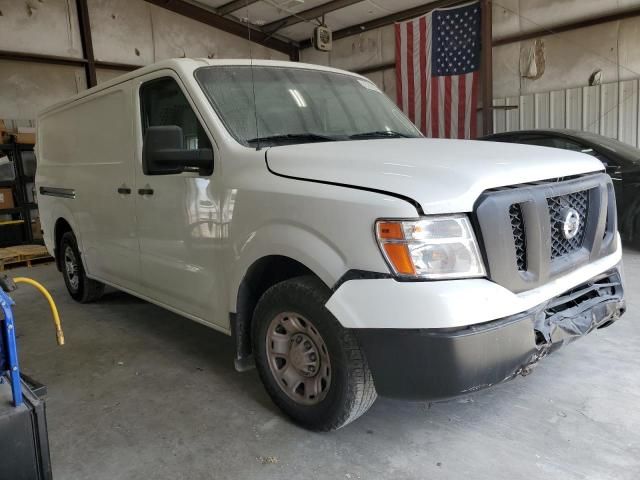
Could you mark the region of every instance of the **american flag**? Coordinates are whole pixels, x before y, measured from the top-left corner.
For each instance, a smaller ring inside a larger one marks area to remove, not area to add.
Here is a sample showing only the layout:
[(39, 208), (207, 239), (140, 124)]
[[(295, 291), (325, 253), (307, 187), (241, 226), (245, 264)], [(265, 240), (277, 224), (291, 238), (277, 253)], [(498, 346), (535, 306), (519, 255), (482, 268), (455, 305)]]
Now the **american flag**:
[(480, 6), (477, 1), (463, 6), (433, 11), (419, 18), (396, 24), (396, 57), (397, 101), (399, 106), (426, 136), (438, 138), (477, 138), (477, 105), (481, 49), (480, 40)]

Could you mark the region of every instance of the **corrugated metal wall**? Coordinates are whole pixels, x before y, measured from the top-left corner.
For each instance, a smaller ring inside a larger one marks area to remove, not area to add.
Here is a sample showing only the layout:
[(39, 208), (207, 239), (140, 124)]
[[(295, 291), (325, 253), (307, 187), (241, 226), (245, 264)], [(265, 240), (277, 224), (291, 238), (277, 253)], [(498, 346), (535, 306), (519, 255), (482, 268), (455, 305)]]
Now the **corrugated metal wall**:
[(496, 133), (515, 130), (554, 128), (566, 128), (593, 132), (617, 139), (640, 148), (639, 121), (639, 79), (618, 82), (588, 87), (584, 87), (498, 99), (494, 99), (494, 107), (508, 107), (494, 109), (494, 128)]

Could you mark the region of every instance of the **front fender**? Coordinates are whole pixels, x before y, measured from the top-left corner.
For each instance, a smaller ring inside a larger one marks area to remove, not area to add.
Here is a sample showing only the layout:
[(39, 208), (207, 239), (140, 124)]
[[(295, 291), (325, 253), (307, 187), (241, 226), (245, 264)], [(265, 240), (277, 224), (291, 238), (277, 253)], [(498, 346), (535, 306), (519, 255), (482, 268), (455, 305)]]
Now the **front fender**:
[(236, 312), (238, 291), (241, 283), (247, 271), (255, 262), (264, 257), (274, 255), (288, 257), (304, 265), (321, 279), (330, 288), (348, 269), (345, 257), (332, 243), (318, 232), (301, 225), (281, 223), (266, 225), (247, 235), (241, 242), (237, 242), (234, 246), (236, 257), (232, 275), (233, 280), (229, 293), (229, 312)]

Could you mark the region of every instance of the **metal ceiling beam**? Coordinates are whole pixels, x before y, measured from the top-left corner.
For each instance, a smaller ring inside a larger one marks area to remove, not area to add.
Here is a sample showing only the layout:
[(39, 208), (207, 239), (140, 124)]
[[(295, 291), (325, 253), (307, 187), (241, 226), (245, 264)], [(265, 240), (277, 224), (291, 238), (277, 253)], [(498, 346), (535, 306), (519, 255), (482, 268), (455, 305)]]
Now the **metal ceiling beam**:
[(248, 40), (249, 35), (248, 30), (251, 30), (250, 37), (253, 42), (263, 45), (267, 47), (288, 54), (291, 58), (297, 50), (297, 44), (294, 42), (287, 42), (266, 34), (266, 33), (254, 27), (249, 27), (244, 23), (224, 17), (213, 11), (206, 9), (200, 7), (182, 0), (144, 0), (147, 2), (157, 6), (200, 22)]
[[(460, 4), (468, 3), (468, 0), (438, 0), (433, 2), (392, 14), (360, 24), (349, 27), (333, 32), (333, 41), (355, 35), (371, 30), (389, 25), (398, 22), (421, 16), (428, 13), (433, 10), (440, 8), (445, 8)], [(311, 40), (305, 40), (299, 44), (300, 49), (308, 48), (312, 46)]]
[(95, 60), (93, 46), (90, 22), (87, 0), (76, 0), (77, 8), (78, 22), (84, 59), (86, 60), (85, 66), (84, 64), (87, 86), (88, 89), (97, 85), (97, 80)]
[(10, 51), (0, 51), (0, 60), (18, 61), (22, 62), (41, 63), (45, 64), (82, 67), (86, 65), (87, 61), (83, 58), (67, 57), (37, 54), (26, 53)]
[(530, 32), (497, 39), (493, 41), (493, 46), (497, 46), (529, 40), (541, 37), (565, 32), (616, 21), (620, 21), (626, 19), (640, 16), (640, 8), (635, 8), (625, 11), (570, 23), (544, 29), (541, 29)]
[(305, 21), (309, 21), (315, 19), (333, 11), (347, 7), (361, 2), (364, 0), (333, 0), (318, 6), (302, 11), (296, 14), (269, 23), (263, 26), (263, 31), (270, 33), (276, 32), (276, 31)]
[[(0, 50), (0, 60), (25, 62), (30, 63), (38, 63), (50, 65), (57, 65), (79, 67), (85, 67), (88, 63), (86, 59), (73, 57), (66, 57), (9, 51)], [(95, 67), (113, 70), (130, 71), (143, 67), (143, 65), (137, 65), (95, 60)]]
[(227, 3), (215, 9), (215, 10), (218, 15), (225, 16), (235, 11), (245, 8), (250, 5), (256, 3), (261, 0), (235, 0)]
[(143, 67), (145, 65), (139, 65), (129, 64), (114, 62), (100, 61), (96, 61), (96, 67), (109, 70), (116, 70), (124, 72), (129, 72)]

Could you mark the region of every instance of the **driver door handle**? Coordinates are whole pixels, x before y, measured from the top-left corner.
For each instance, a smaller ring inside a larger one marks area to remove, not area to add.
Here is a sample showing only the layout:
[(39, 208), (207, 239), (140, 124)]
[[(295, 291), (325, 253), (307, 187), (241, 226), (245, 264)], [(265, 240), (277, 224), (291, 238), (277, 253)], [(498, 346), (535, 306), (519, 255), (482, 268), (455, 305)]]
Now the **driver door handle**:
[(119, 187), (116, 191), (120, 194), (126, 195), (131, 194), (131, 188), (125, 187)]
[(152, 188), (141, 188), (139, 189), (138, 190), (138, 194), (141, 195), (153, 195), (154, 191)]

